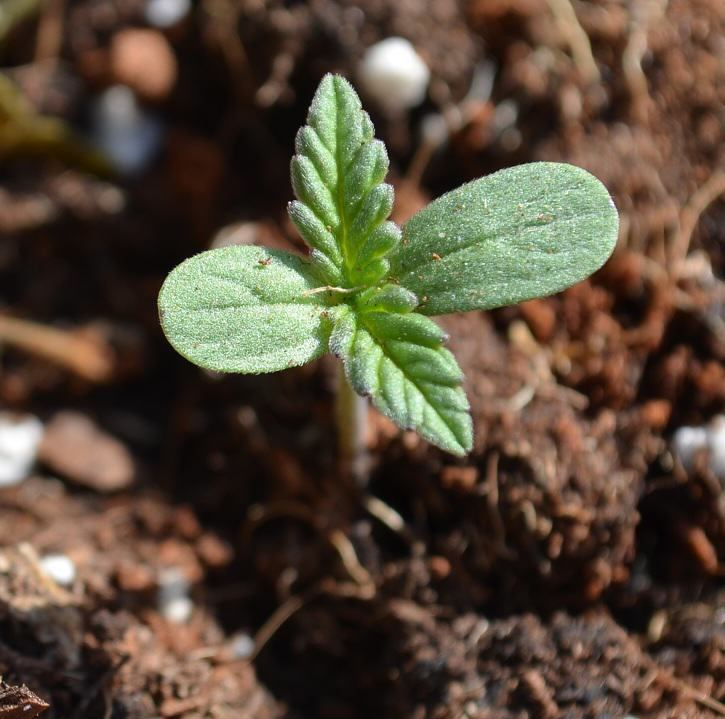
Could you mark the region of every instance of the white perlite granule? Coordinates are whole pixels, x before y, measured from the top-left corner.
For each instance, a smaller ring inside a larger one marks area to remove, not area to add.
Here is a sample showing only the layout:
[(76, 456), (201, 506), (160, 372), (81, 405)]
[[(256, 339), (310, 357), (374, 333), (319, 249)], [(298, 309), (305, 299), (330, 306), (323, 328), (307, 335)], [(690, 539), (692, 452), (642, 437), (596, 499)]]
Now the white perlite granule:
[(396, 112), (419, 105), (425, 97), (430, 77), (430, 70), (409, 41), (400, 37), (392, 37), (381, 41), (368, 48), (359, 64), (359, 77), (365, 92), (382, 107), (391, 112)]

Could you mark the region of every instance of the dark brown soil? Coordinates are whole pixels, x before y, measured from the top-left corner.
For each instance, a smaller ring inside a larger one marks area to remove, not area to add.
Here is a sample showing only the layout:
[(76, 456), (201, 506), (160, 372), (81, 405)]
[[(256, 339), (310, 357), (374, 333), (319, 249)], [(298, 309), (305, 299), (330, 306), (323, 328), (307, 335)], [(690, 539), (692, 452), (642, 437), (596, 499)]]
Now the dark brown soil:
[[(162, 147), (145, 171), (127, 179), (103, 174), (96, 158), (65, 140), (57, 146), (12, 145), (0, 103), (0, 402), (5, 410), (39, 416), (47, 427), (34, 476), (0, 492), (0, 719), (38, 716), (71, 719), (146, 719), (164, 717), (259, 719), (554, 719), (691, 718), (725, 715), (725, 507), (722, 484), (701, 455), (688, 473), (672, 456), (670, 438), (681, 425), (703, 426), (725, 408), (725, 175), (723, 42), (725, 5), (717, 0), (575, 2), (576, 24), (560, 0), (314, 1), (201, 0), (180, 25), (164, 32), (145, 28), (142, 0), (56, 0), (0, 38), (0, 63), (34, 110), (59, 116), (80, 135), (89, 130), (93, 97), (116, 82), (129, 84), (163, 123)], [(359, 54), (372, 42), (395, 33), (410, 37), (434, 72), (428, 101), (405, 117), (391, 117), (372, 106), (378, 132), (390, 145), (399, 219), (460, 182), (510, 164), (540, 159), (573, 161), (598, 175), (612, 191), (623, 218), (619, 248), (602, 272), (558, 296), (492, 312), (442, 319), (465, 374), (476, 427), (475, 451), (465, 460), (452, 459), (373, 413), (369, 440), (373, 466), (367, 498), (356, 496), (337, 479), (332, 409), (335, 366), (330, 358), (277, 375), (221, 378), (201, 373), (174, 354), (159, 332), (154, 299), (167, 271), (232, 225), (238, 240), (301, 249), (284, 214), (293, 136), (321, 74), (334, 69), (354, 77)], [(449, 142), (422, 163), (420, 120), (435, 111), (457, 119)], [(188, 585), (193, 607), (188, 620), (175, 622), (161, 611), (159, 595), (169, 581)], [(42, 571), (41, 557), (61, 553), (73, 559), (78, 577), (64, 589)], [(495, 71), (491, 96), (468, 94), (473, 78)]]

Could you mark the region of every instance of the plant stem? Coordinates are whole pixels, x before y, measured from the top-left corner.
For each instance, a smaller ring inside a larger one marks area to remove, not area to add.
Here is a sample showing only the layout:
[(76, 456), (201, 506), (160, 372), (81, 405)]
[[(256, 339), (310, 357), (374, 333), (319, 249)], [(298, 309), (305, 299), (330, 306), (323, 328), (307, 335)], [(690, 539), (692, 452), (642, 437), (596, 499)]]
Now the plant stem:
[(343, 478), (352, 480), (358, 488), (364, 488), (368, 481), (368, 456), (366, 444), (366, 436), (368, 409), (367, 399), (358, 395), (352, 388), (345, 376), (341, 361), (338, 365), (337, 400), (336, 405), (338, 429), (338, 439), (340, 470)]
[(0, 10), (0, 42), (4, 40), (5, 38), (14, 27), (27, 17), (38, 11), (41, 5), (41, 0), (7, 0), (3, 3), (0, 3), (2, 7)]

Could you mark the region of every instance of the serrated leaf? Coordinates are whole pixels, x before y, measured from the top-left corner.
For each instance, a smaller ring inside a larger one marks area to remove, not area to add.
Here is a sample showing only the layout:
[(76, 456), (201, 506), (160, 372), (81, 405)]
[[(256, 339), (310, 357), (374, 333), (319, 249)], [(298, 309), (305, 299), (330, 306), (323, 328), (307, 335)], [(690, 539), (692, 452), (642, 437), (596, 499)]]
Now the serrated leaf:
[[(385, 222), (392, 208), (394, 192), (391, 186), (382, 183), (388, 169), (388, 156), (383, 143), (373, 139), (374, 128), (355, 91), (343, 77), (328, 74), (323, 78), (312, 102), (306, 126), (297, 134), (296, 153), (291, 165), (293, 189), (298, 200), (289, 205), (290, 217), (305, 241), (318, 253), (313, 259), (330, 283), (336, 274), (338, 284), (345, 287), (374, 284), (384, 277), (390, 266), (385, 256), (398, 244), (400, 234), (393, 224)], [(331, 265), (337, 266), (337, 273), (331, 271)]]
[(168, 275), (159, 295), (159, 313), (163, 329), (169, 341), (178, 352), (192, 362), (207, 369), (224, 372), (255, 373), (272, 372), (305, 363), (326, 352), (331, 326), (326, 294), (308, 293), (321, 284), (309, 263), (292, 253), (253, 246), (231, 246), (201, 253), (183, 262)]
[(440, 448), (457, 455), (467, 454), (472, 448), (472, 425), (467, 398), (461, 386), (462, 374), (453, 356), (442, 344), (444, 335), (433, 321), (417, 313), (397, 314), (372, 312), (360, 314), (346, 306), (338, 309), (329, 348), (343, 360), (347, 379), (357, 393), (370, 396), (375, 407), (402, 428), (417, 430), (420, 435)]
[(359, 294), (356, 304), (357, 309), (362, 312), (385, 311), (396, 313), (403, 313), (412, 311), (418, 304), (418, 299), (412, 292), (400, 286), (392, 284), (388, 284), (380, 287), (372, 287)]
[(490, 309), (556, 293), (592, 274), (610, 255), (616, 242), (618, 230), (618, 214), (609, 194), (600, 181), (583, 169), (567, 164), (541, 162), (506, 169), (467, 184), (441, 197), (416, 214), (403, 228), (403, 237), (390, 275), (422, 300), (418, 311), (431, 315), (478, 309)]

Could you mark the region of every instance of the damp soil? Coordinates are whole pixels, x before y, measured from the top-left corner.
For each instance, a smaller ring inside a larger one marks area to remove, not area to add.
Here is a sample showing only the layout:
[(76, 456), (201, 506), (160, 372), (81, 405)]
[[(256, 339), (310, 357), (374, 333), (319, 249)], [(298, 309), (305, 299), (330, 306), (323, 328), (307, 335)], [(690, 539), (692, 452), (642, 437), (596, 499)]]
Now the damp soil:
[[(671, 452), (671, 436), (681, 425), (704, 426), (725, 408), (723, 49), (725, 6), (716, 0), (569, 3), (562, 0), (315, 1), (202, 0), (172, 29), (149, 29), (141, 0), (49, 1), (0, 37), (0, 63), (31, 111), (57, 116), (78, 136), (89, 136), (98, 95), (119, 82), (132, 88), (162, 129), (158, 152), (134, 175), (103, 174), (103, 163), (67, 138), (56, 144), (17, 143), (0, 110), (0, 402), (6, 412), (37, 415), (46, 425), (36, 468), (23, 482), (0, 490), (0, 718), (133, 719), (164, 717), (259, 719), (542, 719), (701, 718), (725, 715), (725, 505), (722, 484), (702, 454), (686, 470)], [(192, 253), (226, 242), (256, 243), (303, 251), (283, 211), (289, 197), (288, 160), (311, 93), (324, 71), (341, 71), (354, 79), (362, 49), (391, 34), (408, 36), (432, 69), (430, 92), (423, 106), (396, 117), (370, 105), (379, 135), (388, 142), (400, 221), (446, 189), (501, 167), (542, 159), (574, 162), (597, 174), (611, 190), (622, 217), (621, 239), (612, 260), (596, 276), (557, 296), (497, 311), (441, 319), (464, 372), (476, 427), (475, 449), (467, 459), (452, 458), (370, 413), (371, 482), (362, 495), (341, 482), (334, 457), (334, 363), (329, 357), (277, 375), (221, 378), (190, 367), (167, 346), (159, 330), (154, 300), (166, 272)], [(42, 558), (59, 553), (74, 561), (76, 577), (62, 588), (43, 571)], [(450, 122), (448, 141), (431, 151), (420, 133), (433, 113)], [(175, 586), (180, 593), (173, 612), (163, 600)]]

